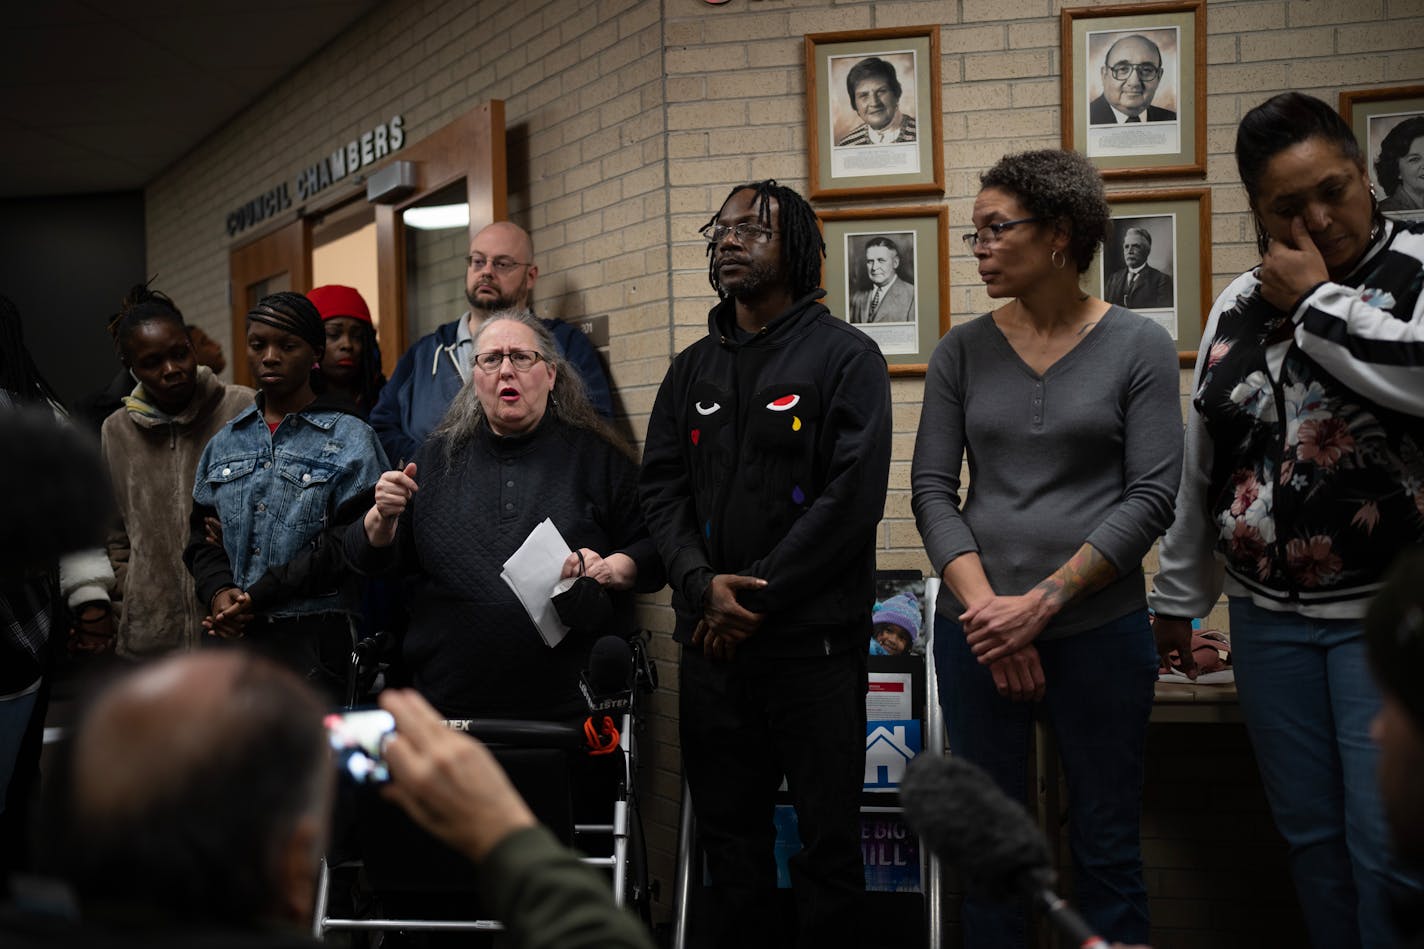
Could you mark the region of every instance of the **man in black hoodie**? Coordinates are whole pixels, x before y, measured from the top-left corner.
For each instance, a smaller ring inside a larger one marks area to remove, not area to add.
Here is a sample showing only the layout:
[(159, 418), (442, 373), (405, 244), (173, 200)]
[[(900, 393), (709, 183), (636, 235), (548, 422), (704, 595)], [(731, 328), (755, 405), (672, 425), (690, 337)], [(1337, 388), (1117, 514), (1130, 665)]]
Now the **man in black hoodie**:
[(876, 527), (883, 513), (890, 455), (891, 409), (886, 362), (873, 341), (825, 308), (818, 283), (824, 248), (812, 210), (799, 194), (770, 180), (735, 188), (702, 233), (708, 241), (709, 278), (722, 301), (709, 313), (709, 334), (678, 355), (660, 388), (649, 423), (640, 488), (646, 519), (668, 569), (677, 619), (675, 637), (683, 646), (680, 668), (681, 749), (711, 880), (714, 945), (775, 945), (773, 798), (785, 775), (804, 849), (790, 860), (798, 913), (796, 946), (856, 946), (864, 889), (858, 811), (864, 768), (866, 656), (871, 624)]

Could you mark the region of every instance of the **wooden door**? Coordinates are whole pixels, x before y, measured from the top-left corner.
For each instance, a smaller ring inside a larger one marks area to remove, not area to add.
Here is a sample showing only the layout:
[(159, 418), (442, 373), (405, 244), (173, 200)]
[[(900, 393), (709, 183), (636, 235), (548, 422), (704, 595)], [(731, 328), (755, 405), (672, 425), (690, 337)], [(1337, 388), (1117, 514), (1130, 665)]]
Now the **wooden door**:
[(311, 247), (310, 224), (306, 219), (299, 219), (234, 250), (230, 253), (230, 269), (233, 370), (234, 381), (246, 385), (254, 385), (246, 355), (246, 315), (262, 296), (278, 291), (293, 290), (304, 292), (310, 288), (311, 272)]

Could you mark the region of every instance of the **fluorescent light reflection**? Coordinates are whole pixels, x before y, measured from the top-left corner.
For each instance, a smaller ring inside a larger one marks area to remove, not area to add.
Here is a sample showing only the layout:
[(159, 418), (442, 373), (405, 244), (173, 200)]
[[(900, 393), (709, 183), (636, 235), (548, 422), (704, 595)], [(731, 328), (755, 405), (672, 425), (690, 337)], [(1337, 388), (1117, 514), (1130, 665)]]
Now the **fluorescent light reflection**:
[(403, 222), (408, 227), (423, 230), (440, 230), (460, 228), (468, 228), (470, 219), (468, 202), (448, 205), (415, 207), (405, 210), (402, 215)]

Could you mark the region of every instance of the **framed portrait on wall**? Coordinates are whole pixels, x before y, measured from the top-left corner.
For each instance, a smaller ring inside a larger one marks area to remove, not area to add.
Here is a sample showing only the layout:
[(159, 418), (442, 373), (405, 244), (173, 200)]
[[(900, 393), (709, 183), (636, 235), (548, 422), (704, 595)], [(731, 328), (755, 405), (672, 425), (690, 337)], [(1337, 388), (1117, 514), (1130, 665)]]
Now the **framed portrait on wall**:
[(1388, 217), (1409, 221), (1424, 220), (1424, 85), (1340, 92), (1340, 113), (1354, 130), (1365, 156), (1370, 178), (1382, 212)]
[(811, 199), (936, 195), (944, 192), (943, 150), (940, 123), (940, 45), (937, 25), (805, 35), (804, 41), (810, 170)]
[(891, 374), (923, 374), (934, 346), (949, 327), (948, 274), (942, 263), (947, 241), (948, 207), (934, 206), (823, 211), (818, 214), (827, 249), (822, 276), (830, 311), (874, 338), (888, 362)]
[(1210, 188), (1110, 193), (1106, 196), (1112, 212), (1111, 225), (1101, 253), (1085, 276), (1085, 287), (1106, 301), (1126, 307), (1161, 325), (1175, 341), (1182, 366), (1194, 365), (1211, 300), (1210, 221)]
[(1136, 4), (1089, 8), (1065, 8), (1061, 11), (1063, 147), (1081, 151), (1097, 165), (1105, 178), (1205, 175), (1205, 57), (1206, 15), (1203, 0), (1179, 0), (1175, 2)]

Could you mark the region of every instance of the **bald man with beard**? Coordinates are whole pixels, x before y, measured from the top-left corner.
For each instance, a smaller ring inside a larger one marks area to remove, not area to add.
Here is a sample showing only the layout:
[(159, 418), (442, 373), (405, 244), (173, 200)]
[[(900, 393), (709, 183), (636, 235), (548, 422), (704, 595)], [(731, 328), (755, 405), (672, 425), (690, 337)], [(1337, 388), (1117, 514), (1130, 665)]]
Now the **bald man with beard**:
[[(412, 459), (420, 445), (442, 419), (458, 392), (471, 378), (470, 362), (474, 354), (473, 337), (489, 313), (512, 309), (534, 309), (531, 295), (540, 272), (529, 233), (514, 223), (502, 220), (482, 228), (470, 243), (465, 276), (466, 296), (469, 308), (464, 315), (416, 341), (401, 357), (368, 418), (391, 462), (399, 468)], [(583, 331), (559, 319), (542, 319), (560, 352), (576, 370), (596, 411), (611, 421), (613, 408), (609, 383), (598, 354)]]

